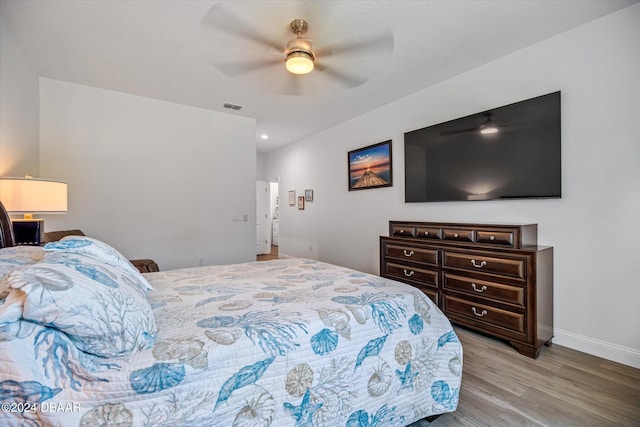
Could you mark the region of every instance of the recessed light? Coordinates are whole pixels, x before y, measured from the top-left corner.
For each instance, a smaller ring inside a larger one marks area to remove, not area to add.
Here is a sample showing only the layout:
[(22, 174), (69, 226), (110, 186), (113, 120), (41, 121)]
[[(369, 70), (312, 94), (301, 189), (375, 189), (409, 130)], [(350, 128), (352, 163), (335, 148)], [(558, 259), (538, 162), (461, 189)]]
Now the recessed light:
[(266, 140), (270, 137), (268, 135), (263, 133), (263, 134), (260, 135), (260, 138), (264, 140)]

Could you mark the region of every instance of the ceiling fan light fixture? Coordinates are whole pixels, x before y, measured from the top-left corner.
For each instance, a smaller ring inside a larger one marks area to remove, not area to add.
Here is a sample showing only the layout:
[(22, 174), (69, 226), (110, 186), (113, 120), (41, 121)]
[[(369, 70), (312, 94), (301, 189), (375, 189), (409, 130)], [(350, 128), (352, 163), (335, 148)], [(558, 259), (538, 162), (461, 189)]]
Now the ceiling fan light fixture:
[(285, 52), (285, 64), (288, 71), (294, 74), (302, 75), (310, 73), (314, 68), (314, 61), (315, 59), (312, 48), (311, 41), (302, 37), (307, 32), (308, 26), (307, 22), (302, 19), (294, 19), (290, 24), (290, 29), (297, 37), (291, 40), (287, 44), (287, 48)]
[(479, 130), (481, 134), (486, 135), (498, 133), (499, 129), (498, 128), (492, 120), (491, 118), (492, 114), (490, 112), (487, 116), (487, 120), (480, 126)]
[(314, 59), (312, 55), (306, 52), (302, 51), (296, 51), (288, 54), (286, 60), (286, 67), (288, 71), (292, 73), (301, 75), (310, 73), (314, 68)]
[(485, 135), (490, 134), (494, 134), (498, 132), (498, 128), (494, 125), (493, 124), (489, 124), (488, 126), (481, 127), (480, 132), (481, 134)]

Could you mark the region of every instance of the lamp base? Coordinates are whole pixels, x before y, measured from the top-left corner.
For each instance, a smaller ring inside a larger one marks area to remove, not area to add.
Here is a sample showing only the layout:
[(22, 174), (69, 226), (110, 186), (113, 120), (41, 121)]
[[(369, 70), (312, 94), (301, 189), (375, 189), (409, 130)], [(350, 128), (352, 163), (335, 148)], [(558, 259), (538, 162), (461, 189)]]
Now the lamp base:
[(44, 243), (44, 219), (12, 219), (15, 244), (18, 245), (23, 245), (38, 246)]

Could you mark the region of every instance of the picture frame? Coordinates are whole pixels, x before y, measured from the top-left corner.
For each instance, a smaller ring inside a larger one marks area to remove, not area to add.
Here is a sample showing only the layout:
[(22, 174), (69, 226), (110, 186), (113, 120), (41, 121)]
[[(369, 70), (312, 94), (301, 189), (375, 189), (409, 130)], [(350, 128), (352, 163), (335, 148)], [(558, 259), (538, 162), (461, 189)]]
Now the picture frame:
[(298, 199), (298, 206), (297, 204), (298, 210), (304, 210), (305, 201), (305, 197), (303, 196), (299, 196)]
[(377, 188), (393, 186), (392, 161), (392, 141), (388, 140), (383, 142), (364, 147), (354, 150), (348, 152), (348, 190), (350, 191)]
[(305, 195), (304, 197), (307, 202), (313, 201), (313, 190), (311, 189), (306, 189), (305, 191)]
[(295, 190), (292, 190), (288, 191), (288, 202), (289, 206), (295, 206), (296, 204), (296, 197)]

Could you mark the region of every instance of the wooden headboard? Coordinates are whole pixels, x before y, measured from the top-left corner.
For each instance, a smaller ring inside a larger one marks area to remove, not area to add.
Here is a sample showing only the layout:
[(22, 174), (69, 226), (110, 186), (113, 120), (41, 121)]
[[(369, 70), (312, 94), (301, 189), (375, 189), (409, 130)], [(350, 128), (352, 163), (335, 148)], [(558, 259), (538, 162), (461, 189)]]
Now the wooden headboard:
[(0, 201), (0, 248), (10, 247), (14, 246), (14, 239), (12, 225), (10, 218), (6, 210)]

